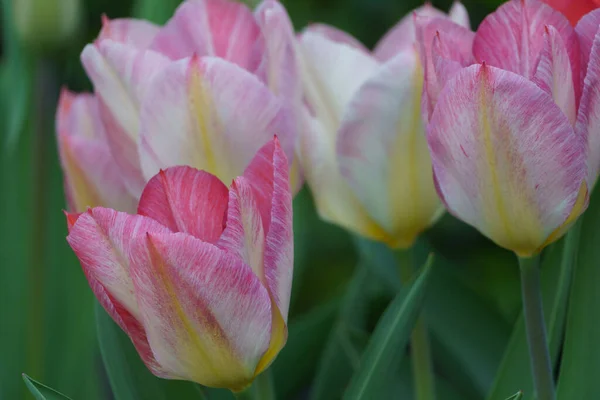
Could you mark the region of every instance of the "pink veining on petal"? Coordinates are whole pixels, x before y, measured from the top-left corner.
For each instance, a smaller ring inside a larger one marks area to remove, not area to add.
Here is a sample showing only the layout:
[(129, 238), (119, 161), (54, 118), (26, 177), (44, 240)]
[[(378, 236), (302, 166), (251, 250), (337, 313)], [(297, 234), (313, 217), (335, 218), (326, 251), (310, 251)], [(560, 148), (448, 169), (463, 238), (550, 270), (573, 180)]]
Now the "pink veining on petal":
[(148, 182), (141, 196), (138, 209), (138, 214), (149, 217), (167, 227), (174, 232), (184, 232), (210, 243), (215, 243), (224, 230), (223, 222), (226, 214), (228, 191), (226, 186), (217, 178), (209, 173), (185, 166), (169, 168), (160, 172)]
[(154, 374), (161, 377), (173, 378), (156, 360), (148, 342), (143, 324), (141, 320), (139, 305), (135, 297), (133, 285), (130, 276), (129, 254), (132, 243), (138, 235), (148, 232), (167, 232), (166, 228), (147, 218), (120, 213), (109, 209), (95, 208), (79, 216), (71, 227), (67, 240), (81, 262), (82, 268), (94, 293), (104, 308), (131, 339), (143, 361)]
[(125, 18), (121, 19), (110, 19), (104, 15), (102, 17), (102, 28), (96, 42), (98, 43), (105, 39), (113, 40), (122, 43), (132, 45), (140, 49), (145, 49), (149, 47), (158, 33), (160, 28), (156, 25), (146, 20), (130, 19)]
[(260, 38), (260, 29), (257, 24), (252, 13), (245, 4), (239, 2), (226, 0), (195, 0), (184, 2), (180, 5), (171, 19), (159, 33), (151, 47), (175, 60), (191, 56), (195, 54), (202, 56), (216, 56), (235, 63), (250, 71), (255, 71), (260, 60), (255, 54)]

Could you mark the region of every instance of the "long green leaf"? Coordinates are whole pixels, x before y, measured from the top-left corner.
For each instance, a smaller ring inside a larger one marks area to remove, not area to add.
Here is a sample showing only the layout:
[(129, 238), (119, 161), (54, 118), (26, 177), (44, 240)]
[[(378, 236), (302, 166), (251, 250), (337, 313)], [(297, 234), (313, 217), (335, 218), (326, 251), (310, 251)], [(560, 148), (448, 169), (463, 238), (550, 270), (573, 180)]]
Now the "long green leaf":
[(434, 358), (440, 372), (476, 399), (482, 399), (491, 386), (497, 369), (510, 336), (510, 326), (499, 313), (459, 279), (453, 270), (457, 266), (436, 255), (436, 265), (429, 283), (429, 294), (425, 302), (424, 311), (425, 319), (431, 332)]
[(278, 398), (292, 398), (293, 394), (308, 384), (316, 369), (325, 344), (334, 324), (340, 301), (336, 300), (324, 304), (305, 314), (295, 318), (289, 323), (288, 339), (284, 347), (270, 368), (274, 376)]
[(181, 399), (202, 399), (204, 391), (199, 391), (192, 382), (172, 381), (160, 379), (151, 374), (139, 357), (127, 335), (114, 323), (110, 317), (100, 305), (96, 303), (96, 312), (98, 335), (102, 356), (111, 387), (116, 400), (141, 400), (150, 399), (154, 400)]
[(377, 326), (362, 357), (360, 367), (355, 374), (343, 398), (355, 400), (373, 398), (377, 389), (381, 386), (381, 382), (387, 377), (390, 366), (401, 358), (409, 339), (413, 327), (421, 310), (425, 297), (428, 280), (431, 274), (434, 257), (430, 256), (422, 271), (410, 288), (401, 290), (385, 312)]
[[(565, 315), (569, 289), (571, 284), (573, 264), (575, 260), (578, 239), (579, 237), (579, 225), (575, 225), (564, 239), (548, 248), (543, 255), (541, 276), (542, 282), (542, 295), (545, 308), (545, 317), (547, 325), (552, 359), (556, 361), (558, 358), (565, 325)], [(528, 400), (533, 399), (533, 384), (523, 317), (521, 314), (514, 326), (510, 341), (507, 347), (492, 389), (488, 395), (487, 400), (503, 400), (512, 393), (519, 389), (523, 391), (523, 399)]]
[(34, 380), (25, 374), (23, 374), (23, 379), (27, 387), (36, 400), (70, 400), (70, 398), (51, 388), (41, 383)]
[(323, 352), (312, 387), (310, 400), (326, 400), (339, 398), (351, 377), (354, 371), (351, 352), (348, 352), (348, 337), (350, 329), (364, 329), (366, 322), (368, 295), (367, 287), (371, 278), (370, 269), (361, 264), (357, 268), (344, 296), (336, 323), (331, 331)]
[(577, 262), (575, 266), (572, 286), (570, 296), (565, 338), (558, 387), (557, 399), (561, 400), (582, 399), (600, 399), (600, 381), (597, 377), (600, 366), (600, 320), (594, 315), (600, 307), (600, 292), (598, 288), (600, 281), (600, 249), (597, 245), (600, 241), (600, 193), (597, 189), (588, 209), (583, 217)]

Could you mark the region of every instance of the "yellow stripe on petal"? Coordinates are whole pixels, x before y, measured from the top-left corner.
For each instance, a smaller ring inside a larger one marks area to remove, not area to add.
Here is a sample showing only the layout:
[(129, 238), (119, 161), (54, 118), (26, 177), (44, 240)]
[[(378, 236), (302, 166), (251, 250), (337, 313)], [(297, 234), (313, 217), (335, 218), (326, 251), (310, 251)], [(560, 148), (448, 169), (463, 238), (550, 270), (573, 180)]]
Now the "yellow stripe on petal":
[(190, 89), (189, 93), (190, 99), (190, 105), (192, 109), (192, 114), (196, 119), (197, 131), (202, 148), (202, 152), (204, 157), (203, 162), (203, 169), (210, 173), (219, 177), (217, 170), (217, 166), (214, 152), (212, 148), (211, 135), (209, 131), (211, 122), (210, 120), (214, 111), (214, 107), (211, 101), (200, 74), (199, 68), (192, 68), (190, 72)]
[(541, 251), (545, 247), (549, 245), (562, 237), (581, 215), (586, 209), (588, 204), (589, 198), (589, 193), (586, 181), (584, 181), (581, 186), (577, 199), (568, 217), (563, 224), (558, 228), (548, 237), (546, 241), (537, 251)]
[(287, 327), (279, 309), (271, 297), (272, 317), (271, 333), (272, 332), (269, 347), (260, 360), (255, 370), (254, 375), (256, 377), (268, 367), (273, 361), (285, 344), (287, 339)]

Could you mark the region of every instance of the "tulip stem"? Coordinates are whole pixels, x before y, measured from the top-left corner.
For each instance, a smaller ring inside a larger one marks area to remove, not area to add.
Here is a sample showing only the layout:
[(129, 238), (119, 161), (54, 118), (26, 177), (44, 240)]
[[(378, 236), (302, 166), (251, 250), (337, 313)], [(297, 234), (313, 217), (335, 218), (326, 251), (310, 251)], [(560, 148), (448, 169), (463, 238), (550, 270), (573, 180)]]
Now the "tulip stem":
[[(420, 316), (413, 330), (410, 341), (411, 356), (415, 395), (415, 400), (435, 400), (435, 379), (428, 332), (424, 318)], [(409, 281), (415, 272), (414, 257), (414, 249), (409, 249), (402, 252), (399, 264), (401, 281), (404, 285)]]
[(553, 371), (549, 351), (546, 332), (540, 286), (539, 255), (529, 258), (525, 258), (519, 257), (521, 276), (522, 297), (527, 337), (529, 348), (531, 366), (537, 400), (555, 400), (555, 389), (553, 379)]
[(240, 392), (235, 393), (236, 399), (241, 400), (274, 400), (276, 399), (274, 387), (270, 369), (267, 369), (257, 376), (251, 386)]

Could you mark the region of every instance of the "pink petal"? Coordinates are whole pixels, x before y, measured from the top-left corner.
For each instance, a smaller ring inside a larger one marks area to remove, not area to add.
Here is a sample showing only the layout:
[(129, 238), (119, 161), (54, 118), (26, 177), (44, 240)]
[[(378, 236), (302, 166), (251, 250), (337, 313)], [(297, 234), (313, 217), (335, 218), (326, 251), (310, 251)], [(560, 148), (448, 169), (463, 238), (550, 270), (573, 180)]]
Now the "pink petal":
[(369, 49), (365, 46), (357, 39), (350, 34), (335, 27), (326, 24), (318, 23), (314, 23), (309, 25), (305, 28), (303, 32), (312, 32), (319, 35), (323, 36), (335, 42), (348, 45), (367, 54), (371, 54), (370, 53)]
[(376, 46), (374, 52), (375, 57), (381, 61), (386, 61), (390, 59), (400, 52), (409, 49), (414, 46), (416, 38), (416, 28), (414, 20), (419, 17), (427, 20), (434, 17), (441, 18), (446, 18), (446, 14), (427, 3), (426, 4), (403, 17), (380, 41)]
[(136, 299), (134, 286), (130, 274), (129, 255), (132, 243), (138, 235), (145, 236), (147, 232), (167, 232), (166, 228), (148, 218), (130, 215), (103, 208), (95, 208), (85, 213), (81, 214), (70, 230), (67, 240), (80, 261), (91, 288), (102, 305), (120, 327), (128, 334), (144, 362), (153, 373), (162, 377), (173, 377), (155, 359), (146, 336), (147, 332), (142, 325), (141, 313)]
[(342, 174), (371, 217), (393, 237), (399, 246), (409, 247), (418, 235), (431, 224), (441, 207), (432, 179), (430, 159), (421, 114), (421, 97), (423, 78), (418, 54), (414, 50), (402, 52), (383, 65), (358, 91), (346, 111), (337, 141), (337, 153)]
[(295, 139), (294, 130), (291, 126), (288, 110), (284, 107), (281, 100), (274, 95), (256, 77), (232, 63), (211, 57), (195, 58), (176, 61), (155, 79), (142, 106), (141, 121), (142, 125), (140, 152), (143, 171), (147, 179), (157, 173), (159, 169), (177, 165), (188, 165), (205, 170), (227, 183), (243, 172), (258, 149), (277, 134), (291, 159)]
[(282, 4), (275, 0), (264, 0), (255, 12), (255, 17), (264, 37), (264, 56), (263, 60), (266, 64), (266, 82), (272, 92), (288, 101), (291, 106), (302, 106), (302, 86), (299, 74), (299, 69), (295, 46), (296, 40), (292, 24), (286, 11)]
[(592, 188), (597, 179), (600, 169), (600, 28), (595, 37), (589, 58), (589, 63), (585, 79), (576, 125), (576, 132), (587, 141), (588, 163), (588, 187)]
[(417, 20), (417, 35), (418, 47), (424, 64), (425, 84), (424, 82), (423, 113), (425, 119), (429, 120), (439, 94), (446, 82), (450, 80), (457, 71), (473, 63), (472, 47), (475, 34), (469, 30), (447, 19), (439, 18), (433, 18), (425, 21)]
[(147, 238), (140, 238), (132, 254), (132, 276), (140, 310), (151, 348), (160, 364), (175, 377), (214, 387), (226, 387), (239, 390), (248, 385), (262, 356), (268, 349), (271, 336), (271, 303), (267, 291), (249, 267), (234, 256), (187, 234), (179, 233), (156, 234), (150, 233)]
[(568, 20), (561, 14), (542, 2), (535, 0), (514, 0), (505, 3), (493, 13), (487, 16), (478, 28), (473, 47), (473, 52), (477, 60), (521, 75), (529, 79), (534, 75), (541, 52), (545, 44), (544, 36), (545, 26), (553, 26), (560, 35), (567, 47), (575, 84), (579, 83), (579, 49), (575, 33)]
[(568, 53), (566, 48), (564, 42), (555, 28), (551, 26), (546, 27), (545, 39), (546, 43), (541, 52), (540, 59), (535, 74), (532, 79), (537, 85), (553, 97), (555, 102), (565, 114), (571, 123), (574, 124), (576, 117), (576, 107), (575, 90), (571, 67)]
[(148, 182), (141, 197), (138, 209), (138, 214), (149, 217), (167, 227), (174, 232), (183, 232), (194, 236), (203, 241), (215, 243), (223, 231), (227, 207), (228, 190), (226, 186), (214, 176), (204, 171), (199, 171), (190, 167), (180, 166), (161, 171)]
[(65, 186), (70, 209), (76, 211), (83, 212), (87, 207), (106, 206), (119, 210), (133, 212), (136, 207), (136, 200), (127, 192), (119, 170), (115, 164), (106, 140), (106, 134), (101, 119), (97, 100), (93, 95), (87, 94), (78, 95), (65, 89), (61, 93), (57, 113), (56, 126), (59, 151), (65, 178)]
[(110, 20), (105, 16), (102, 17), (102, 28), (98, 37), (96, 40), (98, 43), (105, 39), (109, 39), (120, 43), (132, 45), (137, 48), (142, 49), (147, 49), (153, 41), (160, 28), (156, 25), (148, 21), (128, 18)]
[(263, 226), (263, 221), (252, 188), (248, 182), (244, 177), (238, 177), (232, 184), (229, 194), (229, 201), (227, 211), (227, 215), (226, 226), (221, 237), (218, 242), (217, 246), (236, 256), (249, 266), (266, 288), (267, 286), (264, 267), (265, 233)]
[(597, 33), (600, 29), (600, 9), (597, 9), (586, 15), (580, 20), (575, 28), (576, 33), (579, 39), (581, 54), (581, 61), (582, 71), (581, 80), (585, 78), (594, 39)]
[(315, 115), (324, 126), (327, 132), (332, 135), (337, 131), (341, 118), (346, 106), (356, 91), (372, 74), (380, 64), (374, 58), (360, 50), (346, 44), (333, 41), (326, 36), (312, 31), (307, 31), (302, 34), (300, 38), (301, 57), (306, 100)]
[(155, 52), (144, 50), (140, 50), (132, 46), (109, 40), (103, 40), (97, 44), (86, 46), (81, 56), (84, 67), (93, 84), (101, 103), (102, 118), (107, 130), (108, 141), (115, 161), (121, 170), (127, 187), (134, 197), (139, 197), (145, 183), (140, 170), (136, 144), (138, 140), (140, 109), (140, 104), (145, 95), (148, 86), (158, 71), (162, 70), (170, 62), (167, 58)]
[(287, 158), (280, 145), (278, 139), (274, 139), (261, 148), (244, 173), (245, 180), (251, 188), (261, 216), (265, 236), (264, 269), (267, 287), (285, 322), (287, 321), (293, 273), (293, 235), (292, 196), (290, 190), (289, 171)]
[(174, 15), (157, 36), (153, 44), (152, 48), (166, 55), (174, 60), (189, 57), (195, 54), (199, 56), (214, 56), (223, 58), (251, 71), (255, 70), (260, 60), (255, 54), (260, 36), (260, 30), (247, 6), (240, 2), (224, 0), (195, 0), (184, 2), (179, 6)]
[(452, 213), (478, 229), (501, 246), (526, 256), (537, 252), (551, 235), (566, 221), (574, 207), (587, 172), (584, 145), (574, 133), (571, 124), (549, 95), (521, 76), (489, 66), (474, 65), (465, 69), (446, 85), (439, 98), (428, 129), (428, 141), (439, 192)]
[(452, 6), (449, 12), (449, 16), (452, 21), (461, 26), (469, 30), (471, 29), (470, 20), (467, 9), (465, 7), (460, 1), (455, 1)]

